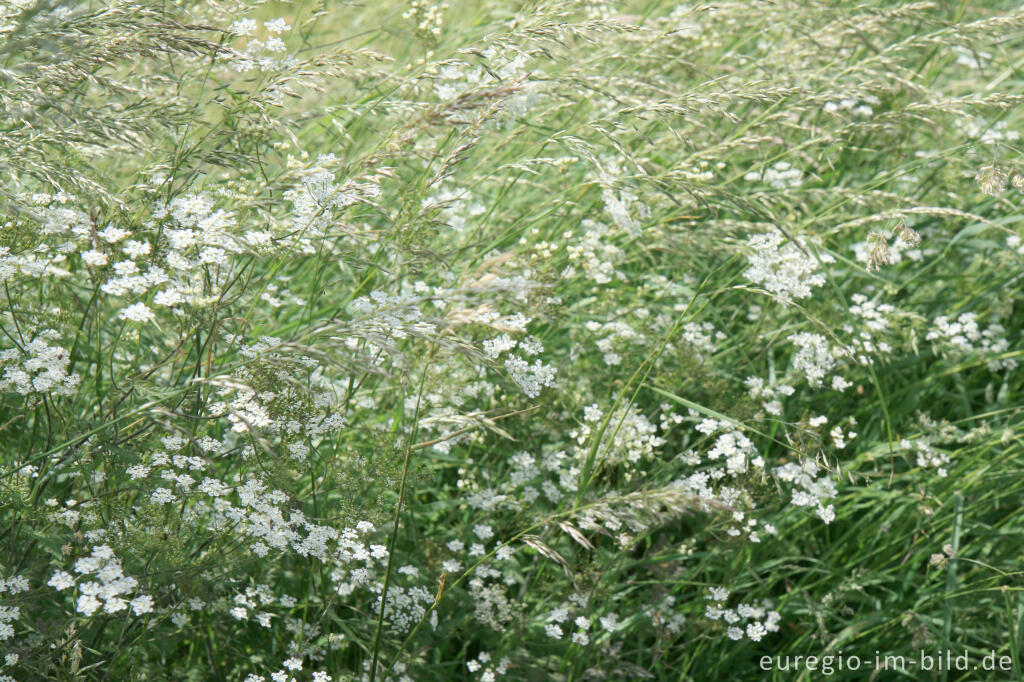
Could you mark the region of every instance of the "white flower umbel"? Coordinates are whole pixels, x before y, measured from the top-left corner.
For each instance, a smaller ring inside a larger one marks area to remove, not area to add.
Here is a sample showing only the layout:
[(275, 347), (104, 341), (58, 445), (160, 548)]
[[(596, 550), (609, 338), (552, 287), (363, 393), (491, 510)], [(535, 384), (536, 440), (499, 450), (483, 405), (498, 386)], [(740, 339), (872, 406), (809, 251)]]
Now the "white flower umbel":
[(836, 362), (836, 352), (830, 345), (825, 337), (818, 334), (801, 332), (787, 337), (798, 348), (791, 361), (793, 371), (804, 375), (811, 386), (820, 386), (824, 378), (834, 369)]
[(798, 244), (786, 240), (778, 232), (750, 236), (746, 243), (750, 250), (748, 257), (749, 268), (745, 272), (746, 279), (761, 285), (781, 302), (787, 303), (795, 299), (809, 298), (813, 287), (822, 286), (825, 282), (824, 276), (817, 272), (819, 263), (831, 263), (835, 261), (831, 255), (823, 253), (815, 258), (809, 251), (806, 244)]
[(120, 311), (119, 316), (120, 319), (138, 322), (147, 322), (152, 321), (155, 317), (154, 313), (150, 310), (148, 306), (140, 302), (128, 306)]
[[(998, 355), (1009, 350), (1010, 344), (1004, 327), (998, 323), (993, 323), (982, 331), (977, 321), (977, 314), (970, 312), (960, 314), (954, 321), (946, 316), (935, 317), (932, 329), (926, 334), (926, 340), (934, 341), (937, 349), (963, 355), (977, 352), (984, 356)], [(1012, 358), (991, 358), (987, 364), (989, 369), (994, 372), (1002, 370), (1011, 371), (1018, 366), (1017, 360)]]
[(70, 354), (65, 348), (51, 343), (60, 337), (55, 330), (43, 330), (25, 346), (23, 351), (13, 348), (0, 351), (0, 392), (13, 391), (26, 396), (33, 394), (43, 395), (48, 394), (66, 396), (74, 395), (81, 380), (79, 374), (69, 374)]
[[(125, 598), (138, 589), (138, 581), (134, 578), (124, 575), (121, 563), (108, 545), (98, 545), (93, 547), (90, 554), (77, 560), (73, 569), (79, 576), (76, 610), (87, 617), (102, 609), (104, 613), (113, 614), (130, 609), (136, 615), (143, 615), (153, 610), (153, 600), (149, 595), (138, 594), (129, 601)], [(76, 586), (75, 577), (64, 571), (58, 570), (54, 572), (47, 584), (60, 591)]]
[(721, 621), (727, 625), (726, 634), (732, 640), (741, 640), (745, 636), (756, 643), (770, 633), (779, 631), (780, 614), (772, 608), (771, 602), (765, 600), (760, 607), (742, 602), (731, 608), (725, 604), (730, 591), (722, 587), (710, 587), (711, 594), (704, 597), (715, 603), (705, 606), (705, 617), (710, 620)]

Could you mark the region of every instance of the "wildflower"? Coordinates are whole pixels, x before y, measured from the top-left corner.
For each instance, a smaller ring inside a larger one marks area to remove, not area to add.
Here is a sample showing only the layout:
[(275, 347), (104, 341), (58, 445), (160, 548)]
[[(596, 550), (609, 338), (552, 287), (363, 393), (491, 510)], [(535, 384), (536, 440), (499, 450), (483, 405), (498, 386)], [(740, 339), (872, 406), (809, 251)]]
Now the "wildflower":
[(88, 265), (95, 267), (101, 267), (107, 264), (108, 260), (108, 255), (98, 250), (89, 250), (81, 253), (82, 260)]
[(236, 21), (230, 26), (228, 30), (235, 35), (240, 36), (252, 36), (257, 27), (256, 20), (245, 18)]
[(47, 584), (60, 591), (74, 586), (75, 582), (73, 577), (68, 573), (64, 571), (56, 571), (50, 579)]
[(603, 629), (609, 632), (615, 632), (619, 627), (619, 623), (617, 614), (613, 612), (599, 618), (600, 622)]
[(135, 240), (127, 240), (122, 246), (122, 250), (129, 258), (134, 259), (147, 255), (151, 252), (151, 245), (146, 242), (142, 242)]
[(120, 319), (138, 322), (149, 322), (155, 318), (153, 312), (143, 303), (139, 302), (131, 305), (121, 310), (119, 314)]
[[(784, 303), (794, 299), (806, 298), (811, 295), (811, 288), (823, 285), (825, 281), (824, 276), (817, 273), (817, 261), (807, 253), (806, 248), (793, 242), (784, 243), (781, 235), (773, 232), (765, 234), (751, 236), (746, 243), (752, 252), (748, 255), (749, 267), (745, 273), (746, 278), (753, 282), (762, 285), (779, 300)], [(824, 263), (834, 262), (834, 258), (828, 254), (820, 254), (817, 259)]]
[(723, 587), (710, 587), (710, 594), (707, 598), (719, 602), (723, 602), (727, 600), (729, 595), (728, 589)]
[(819, 386), (828, 373), (836, 366), (836, 353), (824, 337), (818, 334), (801, 332), (787, 337), (798, 349), (791, 361), (793, 370), (804, 374), (809, 384), (813, 386)]
[(494, 534), (492, 528), (488, 525), (479, 524), (474, 526), (473, 529), (474, 534), (482, 540), (487, 540), (491, 538)]
[(265, 26), (270, 33), (278, 34), (283, 33), (291, 28), (291, 26), (287, 24), (284, 18), (279, 18), (263, 22)]
[(84, 594), (79, 597), (76, 606), (76, 610), (86, 616), (90, 616), (98, 610), (102, 606), (102, 602), (94, 596), (90, 594)]
[(503, 334), (498, 337), (483, 342), (483, 348), (486, 356), (492, 359), (497, 359), (500, 353), (507, 351), (516, 346), (517, 341), (513, 339), (507, 334)]
[(131, 607), (135, 615), (143, 615), (153, 611), (153, 598), (147, 595), (143, 595), (131, 600)]
[(114, 227), (111, 225), (98, 233), (98, 236), (108, 243), (116, 243), (131, 235), (129, 231), (119, 228)]
[(543, 387), (555, 387), (555, 369), (550, 366), (545, 366), (539, 359), (531, 366), (524, 360), (516, 356), (509, 356), (505, 362), (505, 366), (514, 382), (519, 385), (525, 394), (531, 398), (537, 397)]
[(761, 640), (767, 632), (763, 625), (761, 623), (755, 622), (747, 625), (746, 630), (747, 637), (753, 641), (757, 642)]
[(156, 488), (149, 499), (155, 504), (165, 504), (173, 502), (177, 500), (177, 498), (170, 489), (164, 488)]

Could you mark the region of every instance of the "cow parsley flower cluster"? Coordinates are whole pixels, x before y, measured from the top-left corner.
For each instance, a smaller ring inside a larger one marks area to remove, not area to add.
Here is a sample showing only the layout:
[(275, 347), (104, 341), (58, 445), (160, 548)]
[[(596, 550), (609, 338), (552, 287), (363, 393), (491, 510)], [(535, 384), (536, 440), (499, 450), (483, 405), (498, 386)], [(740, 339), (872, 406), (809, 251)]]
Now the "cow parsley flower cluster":
[(807, 245), (785, 240), (781, 234), (773, 232), (751, 236), (745, 243), (750, 250), (748, 257), (749, 268), (744, 272), (747, 279), (762, 286), (782, 303), (786, 303), (811, 296), (812, 288), (822, 286), (825, 282), (825, 278), (818, 270), (818, 263), (833, 263), (835, 258), (826, 253), (811, 255)]
[(39, 332), (21, 348), (8, 348), (0, 351), (0, 365), (3, 369), (3, 373), (0, 377), (0, 391), (14, 391), (24, 396), (36, 395), (74, 396), (82, 377), (76, 373), (69, 373), (71, 357), (67, 349), (53, 342), (60, 341), (61, 335), (56, 329), (46, 329)]
[(586, 218), (581, 224), (583, 232), (581, 237), (566, 248), (571, 267), (581, 267), (585, 275), (596, 284), (607, 284), (617, 277), (615, 266), (623, 252), (614, 242), (614, 234), (606, 224)]
[(993, 323), (983, 329), (979, 326), (976, 313), (966, 311), (954, 319), (944, 315), (936, 317), (925, 338), (929, 341), (935, 341), (937, 348), (951, 351), (961, 355), (978, 353), (983, 357), (988, 357), (987, 366), (993, 372), (1014, 370), (1018, 365), (1016, 358), (1004, 358), (992, 357), (1006, 352), (1011, 347), (1006, 335), (1006, 330), (1000, 323)]
[(836, 517), (834, 505), (825, 503), (836, 495), (837, 491), (834, 481), (826, 474), (822, 473), (820, 467), (813, 461), (809, 459), (803, 459), (800, 463), (790, 462), (772, 469), (773, 474), (783, 481), (790, 483), (792, 487), (791, 503), (800, 507), (813, 507), (817, 515), (826, 523), (831, 523)]
[[(16, 632), (12, 623), (21, 617), (21, 607), (0, 603), (0, 641), (5, 641), (14, 637)], [(13, 575), (5, 579), (0, 579), (0, 595), (17, 595), (28, 591), (30, 587), (29, 581), (23, 575)]]
[[(75, 587), (79, 596), (76, 602), (76, 611), (86, 616), (90, 616), (101, 608), (104, 613), (112, 614), (129, 609), (136, 617), (152, 612), (154, 603), (151, 596), (138, 593), (138, 582), (135, 578), (125, 575), (120, 561), (108, 545), (98, 545), (91, 548), (90, 554), (79, 559), (75, 563), (73, 569), (78, 576), (79, 583), (69, 572), (58, 570), (51, 577), (47, 584), (59, 591)], [(129, 599), (132, 594), (136, 595)]]
[(740, 602), (734, 607), (726, 607), (730, 592), (725, 587), (712, 587), (705, 599), (712, 601), (705, 609), (705, 617), (713, 621), (720, 621), (727, 625), (726, 633), (730, 640), (748, 639), (758, 643), (769, 633), (778, 632), (781, 615), (773, 609), (771, 603), (767, 601), (758, 606)]
[(823, 335), (806, 332), (801, 332), (787, 337), (797, 349), (791, 360), (791, 368), (793, 372), (803, 375), (809, 385), (816, 387), (821, 385), (823, 381), (834, 369), (838, 358), (849, 354), (843, 349), (833, 347)]

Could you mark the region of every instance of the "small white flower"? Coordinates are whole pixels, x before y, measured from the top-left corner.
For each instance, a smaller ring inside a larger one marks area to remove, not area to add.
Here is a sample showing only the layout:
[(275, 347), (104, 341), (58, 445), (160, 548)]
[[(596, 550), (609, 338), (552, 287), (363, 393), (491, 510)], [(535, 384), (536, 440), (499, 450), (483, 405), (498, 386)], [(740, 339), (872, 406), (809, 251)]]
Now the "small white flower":
[(492, 528), (488, 525), (475, 525), (473, 529), (474, 534), (482, 540), (486, 541), (494, 535)]
[(603, 629), (609, 632), (613, 632), (617, 630), (619, 626), (618, 617), (616, 613), (609, 613), (608, 615), (600, 618), (600, 622)]
[(102, 602), (94, 596), (90, 594), (84, 594), (79, 597), (76, 608), (77, 611), (87, 616), (90, 616), (102, 606)]
[(834, 257), (826, 253), (820, 253), (816, 258), (806, 252), (806, 245), (785, 241), (781, 235), (775, 232), (770, 233), (754, 235), (748, 239), (747, 245), (752, 251), (748, 257), (749, 267), (744, 274), (752, 282), (760, 284), (781, 302), (787, 303), (794, 299), (805, 298), (811, 296), (811, 288), (825, 285), (825, 277), (816, 272), (819, 263), (834, 263)]
[(142, 615), (153, 611), (153, 598), (147, 595), (143, 595), (138, 597), (137, 597), (130, 602), (131, 607), (135, 615)]
[(108, 255), (98, 250), (88, 250), (81, 254), (83, 262), (90, 266), (99, 267), (106, 265), (108, 261)]
[(68, 573), (64, 571), (56, 571), (50, 579), (47, 584), (60, 591), (75, 586), (74, 578)]
[(98, 233), (98, 236), (108, 243), (116, 243), (131, 235), (129, 231), (118, 228), (109, 225), (106, 229)]
[(258, 26), (255, 20), (246, 18), (234, 22), (229, 28), (229, 29), (233, 34), (241, 36), (251, 36)]
[(122, 251), (130, 258), (135, 259), (147, 255), (151, 252), (151, 245), (146, 242), (142, 242), (135, 240), (128, 240), (122, 247)]
[(288, 30), (292, 27), (287, 24), (284, 18), (277, 18), (269, 21), (265, 21), (264, 24), (268, 31), (275, 34), (279, 34)]
[(158, 305), (170, 307), (177, 305), (184, 301), (184, 298), (180, 292), (175, 289), (169, 289), (158, 292), (154, 297), (154, 303)]
[(173, 502), (177, 500), (177, 498), (170, 489), (164, 488), (157, 488), (151, 495), (151, 502), (155, 504), (164, 504)]
[(121, 310), (119, 314), (120, 319), (138, 322), (149, 322), (155, 318), (153, 312), (143, 303), (139, 302), (131, 305)]

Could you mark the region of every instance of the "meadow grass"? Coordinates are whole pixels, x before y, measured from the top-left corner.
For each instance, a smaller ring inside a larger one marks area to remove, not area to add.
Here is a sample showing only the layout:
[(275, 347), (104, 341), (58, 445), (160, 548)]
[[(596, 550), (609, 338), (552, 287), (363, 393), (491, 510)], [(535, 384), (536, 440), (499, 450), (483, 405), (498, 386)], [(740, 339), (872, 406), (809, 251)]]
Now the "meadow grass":
[[(1024, 476), (1020, 311), (1024, 258), (1017, 210), (1024, 191), (1020, 154), (1024, 12), (1009, 2), (455, 2), (22, 2), (0, 5), (0, 284), (0, 680), (613, 680), (1020, 679)], [(968, 655), (970, 669), (921, 669), (946, 654)]]

